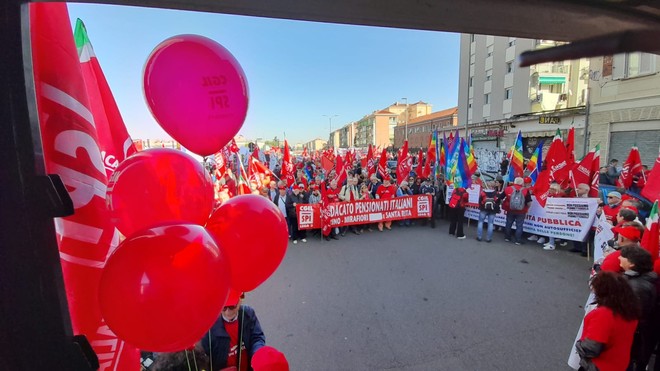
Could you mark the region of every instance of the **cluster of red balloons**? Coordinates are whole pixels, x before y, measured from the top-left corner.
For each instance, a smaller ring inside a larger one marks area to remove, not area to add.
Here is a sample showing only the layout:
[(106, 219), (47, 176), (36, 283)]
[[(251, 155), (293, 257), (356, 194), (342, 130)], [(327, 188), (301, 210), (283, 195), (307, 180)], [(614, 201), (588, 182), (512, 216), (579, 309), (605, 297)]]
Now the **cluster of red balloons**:
[[(201, 338), (219, 316), (230, 290), (251, 291), (272, 275), (284, 258), (288, 241), (286, 222), (276, 206), (266, 198), (252, 195), (238, 196), (224, 203), (212, 213), (214, 204), (212, 179), (201, 164), (182, 151), (164, 148), (141, 151), (128, 158), (119, 165), (109, 181), (106, 198), (112, 221), (126, 238), (109, 257), (101, 278), (99, 290), (100, 307), (105, 321), (118, 337), (139, 348), (157, 352), (174, 352), (190, 347)], [(226, 49), (209, 39), (193, 35), (183, 35), (168, 39), (156, 47), (146, 64), (144, 74), (144, 91), (151, 111), (163, 128), (186, 147), (202, 156), (218, 152), (241, 128), (247, 109), (247, 84), (241, 67)]]

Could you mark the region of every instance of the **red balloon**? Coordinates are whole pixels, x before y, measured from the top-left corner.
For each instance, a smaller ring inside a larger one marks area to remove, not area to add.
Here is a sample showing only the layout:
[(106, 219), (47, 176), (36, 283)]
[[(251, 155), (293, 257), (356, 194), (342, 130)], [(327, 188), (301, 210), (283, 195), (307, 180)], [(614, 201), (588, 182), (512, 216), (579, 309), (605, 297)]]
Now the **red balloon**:
[(238, 133), (246, 117), (248, 105), (248, 87), (245, 75), (239, 63), (228, 50), (213, 40), (197, 35), (178, 35), (165, 40), (156, 47), (149, 56), (144, 69), (143, 84), (146, 101), (153, 115), (164, 130), (191, 151), (203, 156), (210, 155), (219, 151)]
[(142, 231), (121, 243), (108, 260), (102, 274), (99, 289), (99, 296), (101, 312), (109, 328), (120, 338), (140, 349), (158, 352), (173, 352), (188, 348), (204, 336), (219, 316), (229, 291), (229, 268), (226, 260), (216, 243), (202, 226), (182, 224), (158, 227)]
[(251, 365), (254, 371), (289, 371), (289, 364), (284, 354), (275, 348), (270, 346), (263, 346), (255, 352), (251, 360)]
[(206, 226), (226, 254), (230, 267), (232, 288), (244, 292), (253, 290), (271, 276), (280, 264), (285, 255), (288, 242), (288, 232), (285, 218), (277, 207), (266, 197), (255, 195), (242, 195), (231, 199), (223, 203), (211, 216)]
[(214, 201), (213, 186), (210, 176), (201, 164), (189, 155), (177, 150), (160, 148), (142, 151), (130, 156), (119, 165), (109, 181), (106, 198), (112, 221), (123, 235), (128, 237), (139, 230), (165, 224), (184, 223), (204, 225), (211, 213)]

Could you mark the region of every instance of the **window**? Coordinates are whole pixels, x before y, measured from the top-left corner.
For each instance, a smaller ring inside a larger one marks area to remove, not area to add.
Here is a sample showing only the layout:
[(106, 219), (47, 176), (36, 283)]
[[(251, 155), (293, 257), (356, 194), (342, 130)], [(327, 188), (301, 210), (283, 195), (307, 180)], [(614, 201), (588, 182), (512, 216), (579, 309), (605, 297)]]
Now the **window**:
[(513, 62), (507, 62), (506, 65), (506, 71), (507, 75), (508, 73), (512, 73), (513, 71)]
[(511, 88), (507, 88), (506, 90), (505, 88), (505, 100), (513, 99), (512, 98), (512, 90)]
[(492, 56), (494, 48), (494, 47), (495, 46), (491, 45), (487, 47), (487, 57), (488, 57)]
[(469, 80), (469, 87), (472, 87), (473, 85), (473, 77), (470, 77)]
[(612, 75), (615, 80), (620, 79), (637, 77), (656, 73), (656, 55), (647, 53), (636, 52), (634, 53), (618, 54), (613, 57), (613, 70)]
[(492, 69), (490, 69), (486, 71), (486, 81), (490, 81), (492, 77)]
[(508, 44), (509, 47), (516, 45), (515, 44), (516, 39), (514, 38), (510, 38)]
[(490, 104), (490, 93), (486, 94), (484, 94), (484, 104)]
[(475, 34), (470, 34), (470, 42), (474, 42), (475, 40)]

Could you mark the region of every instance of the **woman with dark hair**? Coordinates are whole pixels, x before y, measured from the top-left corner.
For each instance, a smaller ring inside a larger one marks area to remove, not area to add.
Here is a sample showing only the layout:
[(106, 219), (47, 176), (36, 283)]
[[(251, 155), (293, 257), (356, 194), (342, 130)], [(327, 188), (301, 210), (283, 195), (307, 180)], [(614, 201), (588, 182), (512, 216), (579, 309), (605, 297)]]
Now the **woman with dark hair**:
[(633, 345), (631, 351), (631, 358), (629, 370), (636, 371), (645, 370), (653, 351), (653, 324), (656, 302), (656, 285), (657, 275), (652, 271), (653, 266), (651, 254), (643, 248), (635, 246), (626, 246), (621, 249), (621, 256), (619, 257), (620, 265), (639, 304), (641, 310), (639, 322), (634, 337)]
[(585, 316), (582, 337), (576, 344), (577, 351), (580, 356), (580, 370), (591, 371), (623, 371), (628, 366), (633, 339), (639, 316), (639, 306), (632, 290), (626, 279), (618, 273), (603, 271), (597, 274), (591, 282), (591, 286), (596, 298), (596, 307)]

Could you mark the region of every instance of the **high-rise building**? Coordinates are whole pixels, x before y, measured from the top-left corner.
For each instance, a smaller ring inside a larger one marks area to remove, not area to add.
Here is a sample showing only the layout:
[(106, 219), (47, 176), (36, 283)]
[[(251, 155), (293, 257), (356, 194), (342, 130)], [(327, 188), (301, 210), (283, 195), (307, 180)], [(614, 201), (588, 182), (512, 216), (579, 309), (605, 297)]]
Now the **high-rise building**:
[(556, 41), (468, 34), (462, 34), (461, 38), (459, 84), (458, 124), (473, 133), (473, 139), (480, 167), (494, 169), (492, 162), (498, 161), (513, 143), (519, 130), (522, 132), (525, 157), (529, 157), (542, 140), (546, 151), (557, 129), (565, 135), (570, 127), (576, 127), (576, 153), (581, 156), (584, 131), (586, 97), (588, 85), (589, 61), (585, 59), (540, 64), (529, 67), (519, 67), (515, 61), (523, 51), (559, 45)]

